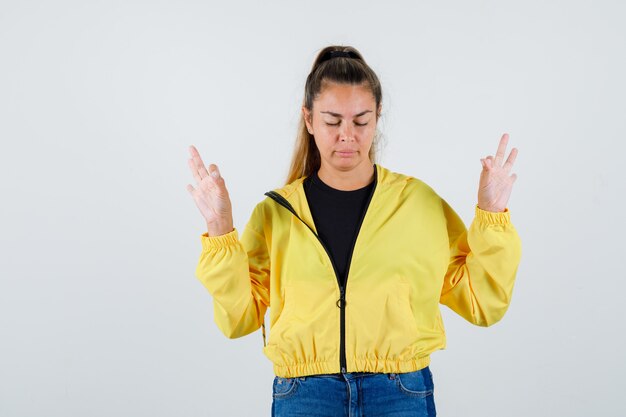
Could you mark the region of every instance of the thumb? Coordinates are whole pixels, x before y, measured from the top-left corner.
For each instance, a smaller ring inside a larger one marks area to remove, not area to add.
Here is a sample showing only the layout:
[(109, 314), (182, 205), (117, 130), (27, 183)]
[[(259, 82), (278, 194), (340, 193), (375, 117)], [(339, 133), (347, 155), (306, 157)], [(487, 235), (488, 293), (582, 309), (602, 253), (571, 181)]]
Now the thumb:
[(210, 164), (209, 167), (209, 174), (213, 179), (217, 179), (221, 177), (221, 175), (217, 165), (213, 164)]
[(227, 192), (224, 179), (223, 179), (217, 166), (212, 164), (210, 167), (210, 172), (211, 180), (215, 185), (221, 194)]

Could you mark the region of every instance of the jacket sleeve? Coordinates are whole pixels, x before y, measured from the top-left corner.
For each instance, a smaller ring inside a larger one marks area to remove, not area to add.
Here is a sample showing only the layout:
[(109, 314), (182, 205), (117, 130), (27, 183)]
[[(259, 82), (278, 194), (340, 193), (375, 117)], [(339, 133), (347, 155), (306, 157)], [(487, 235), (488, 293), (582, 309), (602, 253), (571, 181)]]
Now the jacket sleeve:
[(269, 291), (270, 285), (269, 256), (265, 239), (263, 233), (256, 230), (251, 223), (257, 208), (244, 230), (239, 241), (237, 228), (229, 233), (217, 236), (208, 236), (208, 232), (201, 235), (202, 250), (195, 274), (213, 298), (214, 319), (219, 329), (229, 338), (237, 338), (251, 333), (261, 327), (266, 311), (269, 306)]
[(510, 220), (510, 213), (507, 207), (504, 212), (487, 212), (475, 205), (475, 216), (468, 231), (463, 222), (450, 206), (442, 199), (443, 210), (446, 218), (450, 248), (450, 260), (443, 284), (440, 301), (468, 321), (476, 325), (486, 327), (494, 324), (502, 318), (509, 307), (517, 271), (521, 256), (521, 242), (517, 232)]

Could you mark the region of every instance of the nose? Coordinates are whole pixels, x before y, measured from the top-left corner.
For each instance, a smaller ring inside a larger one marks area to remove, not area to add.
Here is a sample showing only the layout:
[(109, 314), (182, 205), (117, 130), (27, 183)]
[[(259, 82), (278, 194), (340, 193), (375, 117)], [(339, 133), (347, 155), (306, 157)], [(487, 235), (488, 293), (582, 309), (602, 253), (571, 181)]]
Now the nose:
[(354, 135), (353, 128), (348, 124), (350, 123), (343, 123), (343, 125), (339, 133), (339, 137), (341, 141), (353, 141), (354, 139)]

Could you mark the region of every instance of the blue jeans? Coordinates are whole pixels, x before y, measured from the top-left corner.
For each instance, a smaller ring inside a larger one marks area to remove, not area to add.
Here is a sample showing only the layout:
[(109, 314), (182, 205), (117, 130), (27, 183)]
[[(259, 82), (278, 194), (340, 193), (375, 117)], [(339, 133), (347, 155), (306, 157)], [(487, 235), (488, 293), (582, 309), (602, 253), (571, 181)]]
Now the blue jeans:
[(427, 417), (436, 416), (433, 379), (429, 366), (417, 371), (406, 373), (354, 373), (313, 375), (290, 378), (274, 377), (273, 387), (272, 417), (292, 417), (296, 416), (319, 417), (375, 417), (391, 416), (398, 417)]

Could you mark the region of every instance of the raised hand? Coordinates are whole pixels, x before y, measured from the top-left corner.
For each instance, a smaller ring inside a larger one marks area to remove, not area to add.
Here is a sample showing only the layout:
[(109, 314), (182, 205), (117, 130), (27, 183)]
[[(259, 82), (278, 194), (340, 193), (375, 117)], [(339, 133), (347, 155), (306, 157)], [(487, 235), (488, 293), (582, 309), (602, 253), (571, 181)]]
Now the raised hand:
[(518, 151), (515, 147), (512, 149), (505, 163), (502, 163), (508, 141), (509, 136), (506, 132), (501, 138), (496, 154), (495, 158), (490, 155), (480, 160), (483, 167), (480, 177), (478, 193), (478, 205), (480, 209), (495, 212), (503, 212), (507, 206), (508, 200), (511, 193), (513, 184), (517, 178), (517, 174), (509, 174), (517, 155)]
[(186, 188), (192, 196), (198, 208), (205, 219), (207, 226), (209, 236), (215, 236), (225, 234), (231, 232), (233, 228), (232, 208), (228, 192), (226, 188), (224, 179), (220, 175), (218, 168), (215, 164), (211, 164), (208, 172), (196, 148), (192, 144), (189, 148), (191, 158), (187, 161), (191, 171), (197, 183), (197, 190), (189, 183)]

